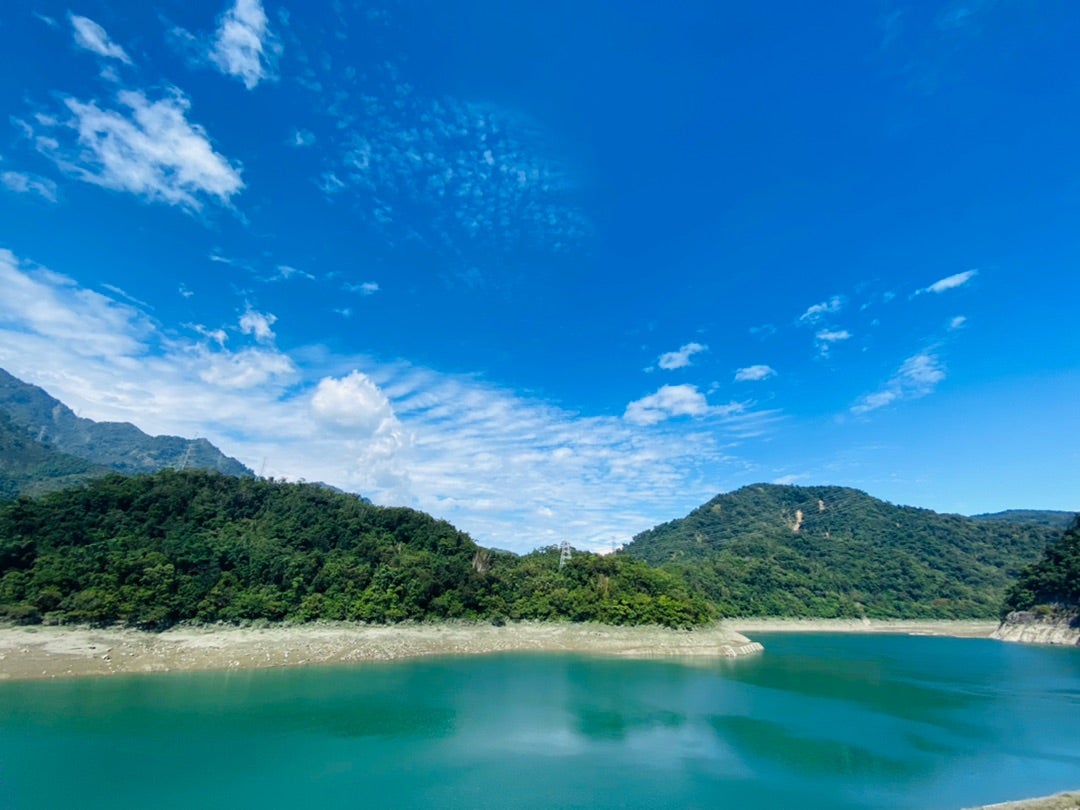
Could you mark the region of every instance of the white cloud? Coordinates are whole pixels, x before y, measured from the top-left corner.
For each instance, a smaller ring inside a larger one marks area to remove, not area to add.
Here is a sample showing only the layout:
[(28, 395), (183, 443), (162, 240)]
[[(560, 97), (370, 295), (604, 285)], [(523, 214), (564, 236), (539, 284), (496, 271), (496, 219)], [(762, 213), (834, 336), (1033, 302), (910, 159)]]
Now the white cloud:
[(920, 353), (905, 360), (900, 369), (897, 376), (908, 391), (920, 396), (930, 393), (938, 383), (944, 380), (946, 376), (941, 362), (935, 355), (928, 353)]
[(72, 26), (76, 45), (106, 58), (116, 59), (127, 64), (132, 64), (131, 60), (122, 47), (112, 41), (105, 30), (96, 22), (88, 18), (75, 15), (68, 15)]
[[(132, 193), (150, 200), (181, 206), (190, 210), (201, 210), (204, 197), (226, 204), (244, 185), (236, 168), (214, 150), (203, 128), (186, 120), (190, 102), (180, 91), (176, 90), (156, 101), (151, 101), (139, 91), (122, 91), (117, 95), (123, 111), (103, 109), (93, 102), (85, 103), (69, 97), (64, 102), (74, 118), (51, 126), (50, 131), (66, 140), (67, 130), (74, 130), (76, 143), (64, 144), (54, 137), (38, 137), (38, 148), (55, 160), (60, 167), (82, 180), (108, 188)], [(50, 126), (50, 121), (42, 120), (42, 126)]]
[(841, 329), (839, 330), (821, 330), (817, 332), (815, 336), (816, 340), (822, 343), (833, 343), (847, 340), (852, 337), (851, 333), (847, 330)]
[(51, 180), (37, 175), (20, 172), (8, 171), (0, 174), (0, 180), (7, 189), (16, 193), (27, 193), (34, 194), (50, 202), (57, 202), (57, 184)]
[(689, 366), (693, 355), (707, 350), (707, 346), (696, 342), (692, 342), (682, 346), (676, 351), (664, 353), (658, 358), (658, 366), (662, 369), (669, 370), (673, 370)]
[(978, 274), (977, 269), (972, 269), (943, 278), (926, 287), (916, 291), (916, 294), (933, 293), (939, 293), (962, 286), (968, 282)]
[(369, 281), (360, 283), (345, 283), (343, 287), (346, 291), (365, 296), (373, 295), (381, 289), (378, 283)]
[(851, 339), (852, 335), (847, 329), (820, 329), (815, 334), (815, 341), (819, 358), (829, 358), (833, 345)]
[(882, 389), (861, 398), (850, 410), (857, 415), (865, 414), (899, 401), (920, 398), (933, 392), (938, 384), (947, 377), (942, 363), (936, 355), (927, 350), (906, 359)]
[(844, 303), (842, 296), (834, 296), (826, 301), (811, 306), (798, 318), (801, 323), (812, 324), (817, 322), (827, 315), (835, 314), (842, 310)]
[(320, 380), (312, 397), (311, 405), (314, 416), (321, 423), (335, 429), (344, 429), (366, 435), (389, 431), (400, 431), (400, 426), (389, 401), (375, 383), (366, 375), (354, 369), (349, 375), (338, 379), (327, 377)]
[(704, 395), (694, 385), (683, 384), (679, 385), (664, 385), (654, 393), (632, 402), (627, 406), (623, 418), (631, 423), (639, 425), (652, 425), (674, 417), (683, 416), (701, 417), (714, 413), (731, 413), (738, 409), (738, 406), (725, 406), (725, 408), (714, 408), (709, 406)]
[(236, 352), (214, 351), (201, 352), (202, 365), (198, 372), (201, 379), (214, 386), (237, 390), (252, 389), (280, 377), (287, 377), (293, 374), (296, 369), (292, 361), (286, 356), (275, 350), (266, 350), (248, 346)]
[(235, 4), (220, 18), (215, 38), (209, 57), (222, 73), (239, 78), (248, 90), (254, 89), (260, 81), (273, 77), (273, 60), (277, 54), (277, 46), (269, 30), (268, 21), (260, 0), (236, 0)]
[(776, 375), (778, 373), (768, 365), (758, 364), (736, 370), (734, 381), (760, 381)]
[(0, 248), (0, 288), (4, 291), (0, 298), (0, 327), (16, 329), (19, 334), (30, 337), (48, 337), (69, 345), (71, 354), (80, 357), (128, 357), (142, 353), (141, 340), (149, 330), (149, 326), (137, 310), (93, 291), (80, 288), (69, 279), (42, 268), (22, 267), (13, 253)]
[(274, 341), (275, 335), (271, 327), (278, 320), (274, 314), (257, 312), (249, 307), (240, 318), (239, 325), (242, 333), (252, 335), (261, 343), (268, 343)]
[(791, 485), (795, 484), (800, 480), (806, 478), (806, 474), (787, 474), (775, 478), (772, 483), (778, 485)]
[[(366, 495), (379, 503), (413, 506), (451, 521), (483, 543), (522, 551), (570, 536), (576, 546), (606, 549), (657, 523), (685, 513), (710, 497), (735, 462), (723, 447), (734, 437), (760, 432), (773, 416), (739, 405), (709, 406), (692, 387), (669, 387), (638, 407), (650, 424), (611, 416), (585, 417), (465, 376), (447, 375), (401, 363), (385, 364), (363, 356), (335, 357), (323, 347), (301, 347), (291, 354), (259, 341), (255, 319), (228, 339), (248, 344), (225, 350), (220, 330), (192, 327), (178, 336), (129, 305), (82, 288), (65, 276), (23, 263), (4, 250), (0, 262), (0, 367), (45, 389), (91, 419), (133, 422), (147, 432), (206, 437), (234, 457), (273, 476), (322, 481)], [(664, 419), (676, 414), (708, 418), (706, 423)]]
[(956, 316), (951, 318), (948, 325), (949, 330), (957, 330), (963, 328), (967, 322), (967, 318), (964, 316)]

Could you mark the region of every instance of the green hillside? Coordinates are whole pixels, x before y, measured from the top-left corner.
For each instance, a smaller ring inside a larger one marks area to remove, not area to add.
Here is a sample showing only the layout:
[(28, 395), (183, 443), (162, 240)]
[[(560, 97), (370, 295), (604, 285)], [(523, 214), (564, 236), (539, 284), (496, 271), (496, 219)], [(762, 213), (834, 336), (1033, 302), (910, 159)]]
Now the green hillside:
[(1025, 611), (1041, 607), (1045, 613), (1055, 612), (1080, 613), (1080, 515), (1074, 515), (1073, 521), (1061, 537), (1048, 545), (1040, 559), (1023, 570), (1014, 585), (1008, 589), (1005, 601), (1005, 612), (1017, 610)]
[(687, 515), (636, 536), (623, 552), (678, 574), (714, 601), (722, 615), (776, 615), (780, 616), (945, 618), (996, 616), (1009, 583), (1024, 565), (1034, 560), (1058, 532), (1045, 526), (979, 520), (890, 504), (850, 488), (781, 486), (761, 484), (720, 495)]
[(672, 574), (653, 569), (641, 560), (579, 553), (562, 569), (555, 548), (521, 556), (484, 549), (447, 523), (411, 509), (377, 507), (357, 497), (309, 484), (290, 484), (197, 471), (168, 471), (148, 476), (111, 476), (37, 499), (23, 498), (0, 510), (0, 615), (19, 621), (123, 623), (158, 629), (184, 620), (235, 622), (254, 619), (307, 621), (321, 619), (385, 622), (437, 619), (542, 619), (681, 626), (703, 623), (714, 617), (709, 605)]

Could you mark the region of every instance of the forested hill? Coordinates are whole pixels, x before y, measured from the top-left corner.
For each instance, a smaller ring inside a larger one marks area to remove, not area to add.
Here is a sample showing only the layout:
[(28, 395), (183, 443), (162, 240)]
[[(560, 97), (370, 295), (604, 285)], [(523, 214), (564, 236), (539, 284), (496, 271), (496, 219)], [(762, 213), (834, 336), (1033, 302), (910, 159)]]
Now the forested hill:
[(717, 496), (682, 519), (667, 522), (637, 536), (622, 552), (674, 571), (714, 600), (723, 615), (918, 617), (997, 617), (1006, 588), (1022, 567), (1035, 560), (1060, 531), (1044, 526), (980, 520), (889, 504), (857, 490), (839, 487), (803, 487), (760, 484)]
[(1074, 515), (1073, 521), (1060, 538), (1048, 545), (1042, 557), (1022, 571), (1017, 581), (1008, 591), (1005, 602), (1005, 611), (1025, 611), (1040, 607), (1044, 613), (1064, 612), (1071, 614), (1080, 613), (1080, 515)]
[[(236, 460), (225, 455), (206, 439), (188, 439), (176, 436), (151, 436), (129, 423), (99, 422), (77, 416), (72, 410), (40, 388), (22, 381), (0, 368), (0, 411), (6, 418), (6, 430), (17, 429), (38, 449), (30, 451), (39, 456), (52, 452), (86, 461), (87, 471), (113, 470), (124, 473), (154, 472), (171, 467), (210, 469), (233, 475), (253, 475), (252, 471)], [(48, 488), (49, 477), (47, 468), (41, 477), (29, 483)]]
[(357, 497), (309, 484), (291, 484), (198, 471), (169, 471), (147, 476), (112, 476), (36, 499), (22, 498), (0, 510), (0, 616), (24, 622), (120, 622), (161, 629), (180, 621), (307, 620), (324, 619), (381, 622), (453, 618), (480, 619), (559, 619), (686, 626), (710, 621), (714, 615), (704, 598), (692, 596), (683, 582), (636, 559), (578, 553), (562, 568), (557, 548), (522, 556), (483, 549), (451, 525), (410, 509), (377, 507)]

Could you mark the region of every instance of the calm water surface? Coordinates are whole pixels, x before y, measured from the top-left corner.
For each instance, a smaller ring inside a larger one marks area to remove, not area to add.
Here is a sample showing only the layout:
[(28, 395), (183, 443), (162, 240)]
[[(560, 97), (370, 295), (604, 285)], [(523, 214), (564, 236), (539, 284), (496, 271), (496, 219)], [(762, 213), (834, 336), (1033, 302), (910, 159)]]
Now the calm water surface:
[(1022, 647), (989, 641), (887, 636), (757, 634), (768, 650), (754, 659), (687, 665), (664, 661), (627, 661), (560, 655), (510, 655), (257, 672), (180, 674), (0, 685), (0, 807), (399, 807), (951, 808), (1080, 788), (1080, 650)]

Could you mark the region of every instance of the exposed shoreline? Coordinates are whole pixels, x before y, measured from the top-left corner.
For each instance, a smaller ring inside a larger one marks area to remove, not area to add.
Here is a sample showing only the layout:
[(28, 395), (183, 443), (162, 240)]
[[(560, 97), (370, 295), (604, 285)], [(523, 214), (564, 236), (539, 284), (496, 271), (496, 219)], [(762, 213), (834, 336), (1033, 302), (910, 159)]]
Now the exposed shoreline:
[(987, 621), (875, 621), (804, 619), (732, 619), (715, 626), (686, 631), (655, 627), (619, 627), (591, 624), (524, 622), (497, 627), (486, 623), (448, 623), (391, 625), (334, 624), (272, 625), (264, 627), (180, 626), (158, 634), (125, 628), (100, 628), (57, 626), (0, 626), (0, 681), (84, 677), (176, 671), (253, 669), (401, 659), (440, 655), (472, 655), (514, 651), (571, 652), (630, 657), (735, 657), (761, 652), (762, 646), (745, 634), (763, 632), (885, 633), (988, 638), (998, 625)]
[(796, 618), (733, 618), (724, 620), (724, 625), (742, 634), (763, 633), (856, 633), (922, 635), (961, 638), (990, 638), (1000, 625), (997, 621), (987, 620), (912, 620), (894, 619), (880, 620)]
[(176, 671), (233, 670), (390, 660), (445, 655), (473, 655), (515, 651), (572, 652), (639, 658), (670, 657), (735, 657), (761, 652), (762, 646), (724, 625), (686, 631), (656, 627), (620, 627), (591, 624), (525, 622), (496, 627), (490, 623), (451, 623), (390, 625), (334, 624), (273, 625), (261, 628), (222, 626), (182, 626), (157, 634), (132, 629), (53, 626), (0, 626), (0, 681), (84, 677)]
[(972, 808), (969, 810), (1072, 810), (1080, 807), (1080, 791), (1072, 791), (1057, 794), (1050, 796), (1032, 799), (1004, 802)]

